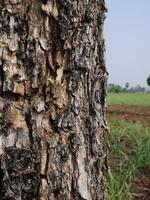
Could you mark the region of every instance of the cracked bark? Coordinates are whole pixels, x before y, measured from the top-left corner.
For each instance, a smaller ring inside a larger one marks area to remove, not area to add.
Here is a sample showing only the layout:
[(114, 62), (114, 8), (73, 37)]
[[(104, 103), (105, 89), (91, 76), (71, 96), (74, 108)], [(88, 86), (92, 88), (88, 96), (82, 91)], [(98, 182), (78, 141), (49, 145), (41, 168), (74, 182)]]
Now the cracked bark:
[(106, 165), (107, 127), (105, 120), (105, 87), (107, 79), (107, 72), (105, 67), (104, 56), (105, 49), (103, 35), (103, 25), (106, 10), (104, 0), (84, 0), (80, 1), (74, 0), (1, 0), (0, 3), (0, 161), (1, 165), (0, 170), (0, 199), (24, 200), (29, 199), (34, 200), (38, 199), (43, 200), (100, 200), (104, 199), (105, 177)]

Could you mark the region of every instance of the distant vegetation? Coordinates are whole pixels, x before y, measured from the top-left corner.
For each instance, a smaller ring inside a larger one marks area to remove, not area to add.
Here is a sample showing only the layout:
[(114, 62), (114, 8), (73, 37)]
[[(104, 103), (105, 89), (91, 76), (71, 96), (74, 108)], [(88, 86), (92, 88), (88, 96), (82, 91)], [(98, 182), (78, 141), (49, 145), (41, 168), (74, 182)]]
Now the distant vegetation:
[[(146, 88), (139, 85), (134, 86), (136, 87), (130, 86), (131, 85), (127, 82), (123, 88), (122, 86), (115, 84), (111, 84), (113, 83), (108, 84), (107, 88), (108, 90), (108, 92), (118, 93), (125, 92), (131, 92), (129, 93), (138, 92), (144, 92), (148, 90)], [(149, 82), (149, 87), (150, 85), (150, 76), (147, 80), (147, 85)]]
[(150, 74), (149, 77), (147, 79), (147, 85), (150, 86)]

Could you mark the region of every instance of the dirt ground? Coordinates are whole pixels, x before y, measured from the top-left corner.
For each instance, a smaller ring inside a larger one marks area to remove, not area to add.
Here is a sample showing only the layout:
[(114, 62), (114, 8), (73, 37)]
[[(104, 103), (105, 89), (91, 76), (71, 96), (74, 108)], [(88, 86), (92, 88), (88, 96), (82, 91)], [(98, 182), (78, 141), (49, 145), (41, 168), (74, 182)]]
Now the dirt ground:
[(108, 120), (113, 118), (122, 119), (135, 123), (136, 122), (140, 122), (145, 125), (150, 126), (150, 106), (135, 106), (119, 105), (109, 105), (108, 108), (107, 114), (107, 118)]
[[(107, 118), (108, 120), (117, 118), (118, 119), (123, 119), (127, 121), (135, 123), (135, 122), (139, 122), (146, 126), (150, 127), (150, 106), (148, 107), (136, 106), (118, 105), (109, 105), (108, 108), (107, 114)], [(135, 195), (134, 200), (150, 200), (150, 165), (149, 167), (140, 169), (138, 170), (133, 178), (132, 187), (132, 191)]]
[(145, 168), (139, 169), (139, 170), (135, 175), (133, 181), (132, 186), (134, 194), (135, 192), (135, 196), (134, 200), (150, 200), (150, 167), (146, 167), (148, 168), (143, 169)]

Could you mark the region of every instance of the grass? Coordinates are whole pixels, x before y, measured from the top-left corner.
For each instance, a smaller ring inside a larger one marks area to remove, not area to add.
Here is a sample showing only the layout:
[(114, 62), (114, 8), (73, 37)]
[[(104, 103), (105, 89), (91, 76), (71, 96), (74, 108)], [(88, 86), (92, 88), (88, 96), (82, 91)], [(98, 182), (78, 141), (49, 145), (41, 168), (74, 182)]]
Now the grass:
[(136, 171), (149, 165), (150, 165), (150, 128), (145, 127), (141, 124), (137, 123), (131, 123), (120, 120), (113, 119), (109, 123), (109, 125), (111, 132), (109, 140), (110, 144), (109, 156), (108, 160), (110, 168), (108, 172), (107, 183), (106, 200), (129, 200), (133, 198), (133, 195), (131, 191), (131, 185), (133, 176)]
[(108, 104), (113, 104), (117, 105), (115, 104), (124, 105), (132, 105), (145, 106), (149, 106), (150, 104), (150, 93), (108, 93)]

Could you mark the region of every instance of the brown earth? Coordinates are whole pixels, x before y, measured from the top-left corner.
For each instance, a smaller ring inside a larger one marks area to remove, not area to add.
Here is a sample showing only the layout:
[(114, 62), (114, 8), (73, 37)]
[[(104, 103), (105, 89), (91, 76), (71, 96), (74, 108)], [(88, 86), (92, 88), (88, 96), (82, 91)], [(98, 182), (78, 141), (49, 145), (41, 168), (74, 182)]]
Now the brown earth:
[(132, 185), (133, 191), (135, 195), (134, 200), (150, 200), (150, 167), (147, 167), (147, 168), (138, 170), (133, 179), (133, 181)]
[[(144, 107), (146, 106), (137, 106), (119, 105), (109, 105), (108, 108), (107, 114), (107, 118), (108, 120), (113, 119), (122, 119), (134, 123), (139, 122), (146, 126), (150, 126), (150, 106)], [(133, 178), (132, 187), (132, 191), (134, 195), (134, 200), (150, 200), (150, 165), (149, 167), (140, 169), (136, 172), (134, 177)]]
[(145, 125), (150, 125), (150, 106), (136, 106), (120, 105), (109, 105), (108, 108), (107, 114), (107, 118), (108, 120), (113, 118), (122, 119), (135, 123), (136, 122), (140, 122)]

